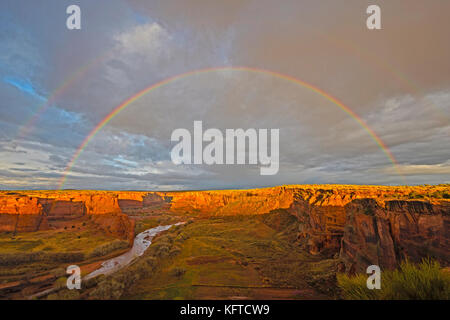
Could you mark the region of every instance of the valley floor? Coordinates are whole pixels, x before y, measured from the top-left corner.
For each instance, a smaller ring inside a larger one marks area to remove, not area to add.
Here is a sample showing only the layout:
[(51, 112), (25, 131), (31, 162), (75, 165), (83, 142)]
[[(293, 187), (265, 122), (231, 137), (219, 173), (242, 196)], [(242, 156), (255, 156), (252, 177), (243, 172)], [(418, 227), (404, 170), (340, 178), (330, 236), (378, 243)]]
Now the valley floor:
[(295, 230), (297, 226), (294, 217), (282, 212), (268, 215), (256, 216), (219, 217), (199, 219), (178, 229), (170, 230), (154, 242), (156, 248), (165, 242), (165, 237), (175, 237), (168, 256), (160, 258), (157, 269), (149, 276), (140, 279), (121, 297), (127, 299), (329, 299), (335, 297), (335, 260), (317, 256), (313, 256), (300, 248), (295, 242)]

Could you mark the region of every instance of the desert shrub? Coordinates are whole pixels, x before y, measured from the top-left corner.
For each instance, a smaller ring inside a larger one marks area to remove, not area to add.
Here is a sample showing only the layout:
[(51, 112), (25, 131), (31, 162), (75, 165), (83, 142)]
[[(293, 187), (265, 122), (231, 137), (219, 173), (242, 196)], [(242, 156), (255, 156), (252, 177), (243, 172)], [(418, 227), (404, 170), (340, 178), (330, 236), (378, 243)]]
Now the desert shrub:
[(450, 194), (448, 192), (444, 191), (435, 191), (432, 195), (432, 197), (436, 198), (445, 199), (450, 199)]
[(90, 293), (90, 297), (94, 299), (105, 300), (114, 299), (118, 299), (135, 283), (140, 279), (144, 277), (151, 272), (146, 263), (139, 262), (126, 269), (124, 269), (113, 275), (104, 278), (103, 280), (99, 281), (95, 289)]
[(62, 290), (61, 290), (56, 293), (51, 294), (47, 296), (47, 300), (74, 300), (79, 299), (80, 294), (79, 290), (74, 290), (64, 289)]
[(21, 264), (30, 263), (38, 261), (41, 261), (42, 257), (42, 253), (40, 252), (35, 252), (33, 253), (10, 253), (0, 254), (0, 265), (5, 266), (9, 266)]
[(171, 257), (174, 257), (180, 254), (181, 252), (181, 248), (177, 246), (173, 246), (169, 253), (170, 258)]
[(178, 278), (180, 278), (186, 273), (186, 269), (178, 267), (176, 267), (172, 269), (171, 272), (172, 275)]
[(170, 248), (166, 243), (156, 243), (153, 248), (154, 251), (156, 256), (159, 257), (165, 257), (168, 255)]
[(149, 270), (154, 271), (157, 265), (157, 260), (153, 257), (145, 257), (147, 258), (143, 258), (141, 262), (139, 262), (146, 266)]
[(146, 264), (142, 263), (138, 263), (133, 269), (135, 273), (139, 276), (139, 279), (145, 278), (149, 277), (152, 273), (152, 270)]
[(128, 288), (133, 284), (140, 279), (140, 274), (136, 273), (136, 268), (131, 268), (128, 270), (124, 270), (124, 271), (113, 276), (117, 281), (119, 281), (124, 284), (125, 288)]
[(51, 271), (51, 275), (52, 274), (57, 278), (62, 277), (66, 275), (67, 275), (66, 270), (66, 269), (61, 267), (59, 268), (54, 269)]
[(59, 277), (56, 281), (55, 280), (54, 287), (59, 289), (66, 288), (67, 286), (67, 278), (63, 276)]
[(115, 277), (108, 277), (99, 283), (95, 289), (91, 292), (90, 297), (94, 299), (102, 300), (119, 299), (123, 293), (126, 285)]
[(183, 232), (182, 232), (177, 236), (177, 240), (181, 240), (184, 241), (188, 239), (189, 239), (189, 235)]
[[(342, 295), (345, 299), (354, 300), (370, 300), (379, 299), (378, 290), (369, 290), (366, 285), (367, 275), (360, 274), (353, 276), (349, 276), (345, 274), (338, 274), (337, 277), (338, 285), (342, 291)], [(384, 284), (382, 280), (382, 288)]]
[(121, 250), (126, 249), (129, 247), (129, 243), (126, 241), (117, 239), (113, 241), (112, 242), (100, 245), (95, 248), (89, 253), (88, 258), (92, 258), (97, 257), (104, 256), (113, 252), (117, 250)]
[(27, 264), (35, 262), (42, 262), (40, 261), (49, 262), (67, 262), (80, 261), (84, 259), (84, 254), (81, 252), (56, 252), (52, 253), (48, 252), (40, 251), (39, 252), (23, 253), (12, 253), (0, 254), (0, 265), (5, 266), (10, 266), (14, 265)]
[(102, 276), (98, 276), (93, 278), (90, 278), (86, 280), (83, 280), (82, 284), (82, 288), (85, 289), (89, 289), (94, 287), (100, 282), (104, 279), (104, 274), (102, 278)]
[(171, 229), (172, 233), (177, 234), (180, 232), (183, 227), (182, 225), (175, 225), (177, 226), (173, 226)]
[(413, 264), (407, 261), (403, 262), (397, 270), (390, 270), (382, 272), (381, 277), (381, 289), (369, 290), (366, 285), (367, 275), (362, 275), (350, 276), (343, 274), (338, 274), (337, 278), (339, 286), (345, 299), (366, 300), (370, 299), (389, 300), (421, 300), (450, 299), (450, 274), (440, 268), (439, 262), (427, 259), (418, 264)]
[(83, 252), (56, 252), (54, 253), (46, 253), (42, 255), (43, 260), (41, 261), (58, 262), (67, 262), (80, 261), (84, 260), (85, 256)]
[(424, 195), (418, 193), (414, 191), (413, 191), (409, 193), (408, 197), (411, 199), (420, 199), (424, 198)]

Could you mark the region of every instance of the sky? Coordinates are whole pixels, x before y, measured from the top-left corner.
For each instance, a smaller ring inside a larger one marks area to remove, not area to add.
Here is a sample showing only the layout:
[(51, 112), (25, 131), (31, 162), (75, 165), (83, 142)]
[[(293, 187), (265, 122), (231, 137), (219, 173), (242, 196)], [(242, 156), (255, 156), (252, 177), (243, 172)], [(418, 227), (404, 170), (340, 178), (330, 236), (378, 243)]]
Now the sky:
[[(177, 190), (263, 187), (286, 184), (316, 184), (320, 183), (398, 185), (450, 183), (450, 61), (450, 2), (446, 0), (397, 0), (393, 1), (337, 0), (232, 0), (222, 1), (192, 0), (178, 1), (98, 0), (94, 1), (56, 0), (37, 1), (1, 0), (0, 5), (0, 184), (0, 189), (56, 189)], [(276, 128), (280, 130), (279, 172), (275, 175), (261, 177), (258, 165), (175, 165), (171, 159), (171, 133), (178, 128), (185, 128), (192, 132), (194, 120), (202, 120), (204, 128), (256, 128)], [(111, 111), (138, 92), (170, 77), (205, 68), (222, 68), (215, 71), (180, 77), (151, 91), (127, 106), (91, 138), (68, 171), (67, 167), (88, 135)], [(341, 101), (378, 136), (395, 158), (396, 166), (364, 127), (357, 120), (317, 91), (273, 74), (279, 73), (302, 81)], [(381, 30), (368, 30), (366, 7), (375, 3), (381, 7)], [(81, 8), (81, 30), (68, 30), (66, 8), (74, 3)], [(273, 73), (238, 70), (238, 66), (266, 70)]]

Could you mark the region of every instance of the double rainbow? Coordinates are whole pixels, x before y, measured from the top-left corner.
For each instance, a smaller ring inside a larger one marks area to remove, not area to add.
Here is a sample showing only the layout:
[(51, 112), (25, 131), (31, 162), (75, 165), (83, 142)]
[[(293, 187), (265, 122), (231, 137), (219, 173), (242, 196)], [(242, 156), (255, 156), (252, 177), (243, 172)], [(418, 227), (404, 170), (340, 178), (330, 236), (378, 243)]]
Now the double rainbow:
[(138, 92), (123, 102), (115, 108), (102, 120), (96, 125), (83, 141), (72, 157), (61, 178), (59, 185), (59, 190), (63, 187), (67, 179), (68, 174), (83, 151), (99, 131), (123, 110), (148, 93), (167, 84), (190, 76), (195, 75), (227, 70), (236, 71), (243, 71), (266, 74), (295, 83), (320, 95), (338, 107), (358, 123), (370, 136), (386, 155), (395, 168), (397, 168), (397, 161), (386, 145), (374, 131), (368, 126), (366, 122), (347, 106), (336, 98), (317, 87), (304, 81), (285, 74), (264, 69), (240, 66), (236, 67), (218, 67), (195, 70), (180, 74), (174, 76), (156, 83)]

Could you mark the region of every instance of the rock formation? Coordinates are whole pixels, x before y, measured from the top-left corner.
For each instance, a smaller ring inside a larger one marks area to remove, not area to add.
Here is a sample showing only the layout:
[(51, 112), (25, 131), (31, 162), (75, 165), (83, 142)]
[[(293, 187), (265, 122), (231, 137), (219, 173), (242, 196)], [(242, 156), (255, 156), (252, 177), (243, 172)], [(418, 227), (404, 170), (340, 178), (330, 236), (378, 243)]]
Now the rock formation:
[(89, 191), (64, 191), (60, 192), (54, 191), (32, 191), (28, 192), (5, 192), (0, 195), (0, 232), (29, 232), (48, 229), (53, 225), (61, 221), (70, 221), (82, 218), (86, 218), (92, 220), (98, 227), (106, 232), (127, 240), (132, 241), (134, 237), (134, 221), (132, 221), (120, 210), (117, 194), (105, 192)]
[(383, 268), (395, 268), (399, 262), (407, 258), (412, 261), (417, 262), (423, 258), (430, 257), (438, 260), (444, 265), (448, 265), (450, 261), (450, 202), (444, 202), (440, 204), (432, 204), (426, 201), (402, 200), (394, 200), (380, 203), (373, 199), (354, 200), (345, 206), (346, 214), (346, 222), (340, 250), (340, 256), (344, 265), (344, 270), (351, 273), (356, 272), (364, 272), (368, 265), (375, 264)]
[(172, 192), (94, 191), (34, 191), (0, 192), (0, 231), (23, 232), (41, 230), (51, 227), (55, 222), (88, 217), (104, 231), (131, 241), (134, 235), (134, 221), (122, 212), (128, 209), (160, 207), (169, 213), (200, 216), (262, 214), (282, 209), (297, 217), (299, 225), (298, 243), (312, 254), (321, 254), (332, 257), (340, 256), (342, 269), (348, 272), (364, 271), (369, 264), (376, 264), (383, 268), (392, 268), (407, 257), (415, 261), (428, 256), (433, 257), (448, 265), (450, 258), (449, 223), (450, 207), (450, 186), (404, 187), (330, 185), (292, 185), (286, 186), (246, 190), (227, 190)]

